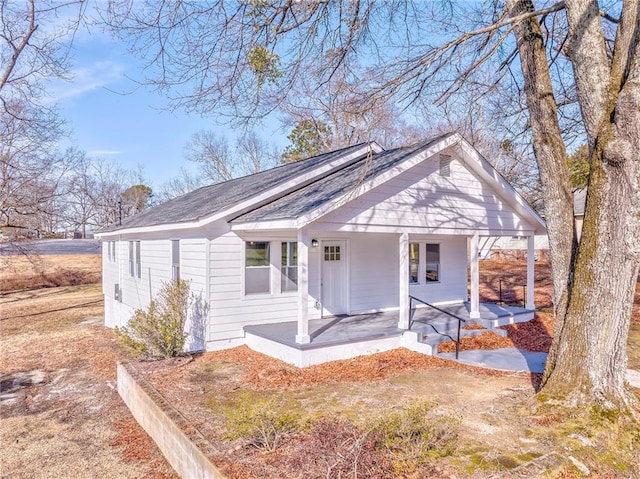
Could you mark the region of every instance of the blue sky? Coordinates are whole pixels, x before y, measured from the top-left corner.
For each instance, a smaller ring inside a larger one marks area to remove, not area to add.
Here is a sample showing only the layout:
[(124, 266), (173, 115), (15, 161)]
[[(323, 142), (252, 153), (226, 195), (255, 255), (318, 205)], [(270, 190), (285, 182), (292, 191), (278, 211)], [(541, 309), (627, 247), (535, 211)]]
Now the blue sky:
[[(90, 33), (85, 31), (77, 33), (71, 54), (73, 79), (67, 82), (56, 81), (50, 87), (51, 98), (56, 101), (71, 133), (69, 142), (91, 156), (116, 162), (128, 169), (143, 168), (144, 178), (156, 189), (182, 167), (193, 169), (193, 165), (183, 158), (183, 148), (195, 132), (204, 129), (213, 130), (231, 140), (235, 138), (234, 132), (214, 118), (203, 118), (196, 114), (188, 115), (184, 112), (170, 112), (164, 108), (167, 103), (164, 97), (148, 88), (139, 86), (131, 79), (140, 78), (142, 66), (137, 59), (126, 52), (126, 46), (101, 33)], [(283, 148), (287, 143), (286, 134), (274, 120), (260, 135)]]

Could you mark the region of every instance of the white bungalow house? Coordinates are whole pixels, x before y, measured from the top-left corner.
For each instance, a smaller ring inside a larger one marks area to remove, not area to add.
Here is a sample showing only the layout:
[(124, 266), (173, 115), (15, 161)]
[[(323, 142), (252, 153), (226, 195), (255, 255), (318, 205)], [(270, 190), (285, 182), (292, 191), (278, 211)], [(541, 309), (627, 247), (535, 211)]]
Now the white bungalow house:
[(163, 283), (178, 276), (189, 281), (197, 298), (189, 326), (191, 350), (216, 350), (242, 344), (300, 366), (405, 346), (429, 354), (434, 348), (432, 320), (445, 330), (471, 319), (489, 326), (532, 319), (535, 307), (533, 291), (534, 255), (529, 254), (526, 308), (508, 308), (480, 303), (478, 264), (480, 238), (490, 236), (525, 236), (532, 252), (534, 235), (547, 232), (541, 218), (463, 137), (454, 132), (408, 147), (386, 150), (374, 142), (361, 144), (200, 189), (144, 211), (98, 233), (103, 242), (103, 282), (106, 326), (125, 325), (136, 308), (145, 307)]

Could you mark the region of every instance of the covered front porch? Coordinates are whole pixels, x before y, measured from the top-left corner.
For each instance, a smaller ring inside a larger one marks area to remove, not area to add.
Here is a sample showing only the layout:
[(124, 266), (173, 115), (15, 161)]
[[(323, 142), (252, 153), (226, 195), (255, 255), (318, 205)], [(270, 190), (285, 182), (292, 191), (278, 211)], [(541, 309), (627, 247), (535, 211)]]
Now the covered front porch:
[[(399, 314), (398, 310), (352, 315), (346, 315), (308, 320), (310, 342), (302, 344), (297, 341), (298, 322), (293, 321), (244, 327), (246, 344), (255, 350), (298, 366), (303, 367), (328, 361), (351, 358), (359, 355), (376, 353), (402, 347), (426, 354), (435, 354), (438, 343), (455, 338), (459, 317), (461, 325), (475, 323), (490, 329), (503, 325), (528, 321), (534, 317), (534, 311), (526, 308), (485, 303), (479, 303), (477, 310), (479, 317), (472, 316), (471, 304), (466, 301), (437, 306), (439, 310), (428, 307), (415, 307), (408, 312), (410, 319), (409, 329), (399, 328)], [(462, 336), (476, 334), (487, 331), (481, 329), (463, 330)]]

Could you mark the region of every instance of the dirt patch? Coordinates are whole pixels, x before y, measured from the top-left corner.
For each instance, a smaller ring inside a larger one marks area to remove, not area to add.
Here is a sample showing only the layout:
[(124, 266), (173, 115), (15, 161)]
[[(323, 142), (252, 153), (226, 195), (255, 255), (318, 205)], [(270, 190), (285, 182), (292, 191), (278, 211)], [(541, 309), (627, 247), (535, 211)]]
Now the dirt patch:
[(2, 449), (2, 477), (48, 478), (52, 477), (161, 478), (174, 477), (174, 473), (153, 443), (132, 418), (116, 391), (115, 366), (119, 356), (112, 331), (102, 326), (103, 306), (100, 285), (93, 285), (32, 290), (1, 295), (0, 300), (0, 379), (1, 385), (0, 402)]

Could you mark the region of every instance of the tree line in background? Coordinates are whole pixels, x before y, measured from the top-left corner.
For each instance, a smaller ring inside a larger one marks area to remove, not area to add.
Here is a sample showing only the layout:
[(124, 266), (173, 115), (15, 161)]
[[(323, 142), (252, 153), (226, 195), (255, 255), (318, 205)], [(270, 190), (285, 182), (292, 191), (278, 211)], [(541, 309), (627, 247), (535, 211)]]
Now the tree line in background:
[[(66, 79), (69, 75), (69, 40), (86, 19), (85, 2), (76, 1), (64, 3), (35, 0), (17, 4), (1, 1), (0, 12), (2, 20), (0, 90), (0, 228), (17, 236), (39, 237), (72, 232), (84, 237), (93, 230), (114, 223), (151, 205), (165, 201), (205, 185), (223, 181), (361, 142), (376, 140), (386, 148), (409, 144), (452, 129), (458, 130), (489, 158), (500, 172), (519, 189), (532, 204), (540, 206), (540, 191), (535, 164), (528, 145), (502, 128), (502, 135), (494, 135), (500, 102), (475, 102), (470, 92), (460, 92), (458, 106), (442, 105), (435, 113), (432, 105), (413, 111), (411, 122), (395, 102), (383, 99), (363, 103), (361, 78), (367, 76), (368, 69), (354, 63), (349, 71), (338, 71), (328, 80), (323, 79), (324, 70), (318, 66), (308, 69), (292, 87), (290, 95), (279, 105), (283, 127), (289, 128), (289, 144), (282, 152), (254, 131), (244, 131), (234, 142), (209, 130), (196, 132), (184, 149), (184, 157), (195, 169), (182, 167), (177, 175), (153, 191), (141, 170), (130, 171), (113, 162), (88, 157), (84, 151), (59, 147), (70, 134), (55, 107), (46, 99), (46, 83), (53, 78)], [(281, 77), (275, 57), (257, 49), (248, 56), (253, 71), (262, 85), (275, 83)], [(57, 25), (57, 29), (44, 29), (40, 26), (48, 22)], [(58, 17), (68, 18), (62, 23)]]

